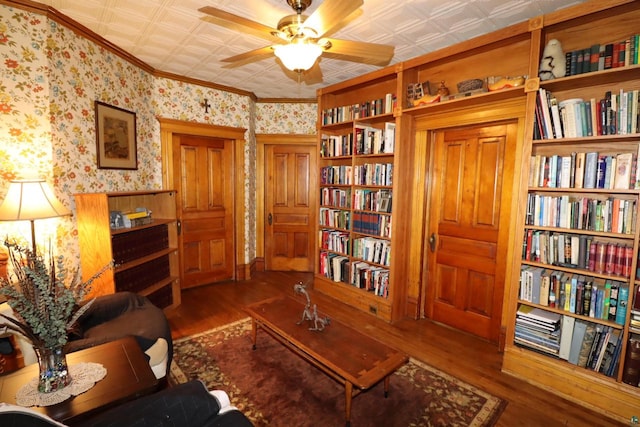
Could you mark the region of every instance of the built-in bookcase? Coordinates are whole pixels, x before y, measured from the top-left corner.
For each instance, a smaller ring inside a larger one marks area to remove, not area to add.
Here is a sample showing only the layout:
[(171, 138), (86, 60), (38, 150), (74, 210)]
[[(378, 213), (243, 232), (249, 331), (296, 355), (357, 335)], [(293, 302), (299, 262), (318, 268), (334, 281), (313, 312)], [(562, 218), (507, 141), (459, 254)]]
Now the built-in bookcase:
[(396, 137), (394, 111), (396, 107), (396, 74), (393, 69), (388, 69), (357, 85), (333, 88), (320, 95), (319, 110), (319, 194), (320, 200), (318, 232), (319, 237), (315, 289), (337, 297), (354, 306), (389, 321), (400, 314), (392, 309), (394, 296), (392, 276), (393, 256), (393, 204)]
[[(578, 8), (545, 16), (541, 28), (533, 32), (532, 37), (540, 37), (539, 51), (534, 50), (533, 60), (539, 65), (544, 47), (551, 39), (559, 40), (566, 55), (566, 76), (547, 80), (534, 79), (528, 82), (530, 133), (525, 136), (525, 146), (532, 148), (523, 159), (525, 190), (521, 199), (522, 233), (514, 250), (514, 286), (503, 369), (537, 384), (551, 388), (576, 401), (627, 421), (637, 412), (639, 374), (630, 356), (639, 337), (632, 325), (635, 298), (640, 282), (638, 275), (640, 171), (638, 165), (640, 138), (637, 121), (640, 68), (628, 49), (626, 63), (603, 57), (614, 50), (611, 46), (636, 45), (640, 8), (637, 2), (611, 2), (610, 7)], [(588, 68), (576, 68), (578, 53), (590, 63)]]

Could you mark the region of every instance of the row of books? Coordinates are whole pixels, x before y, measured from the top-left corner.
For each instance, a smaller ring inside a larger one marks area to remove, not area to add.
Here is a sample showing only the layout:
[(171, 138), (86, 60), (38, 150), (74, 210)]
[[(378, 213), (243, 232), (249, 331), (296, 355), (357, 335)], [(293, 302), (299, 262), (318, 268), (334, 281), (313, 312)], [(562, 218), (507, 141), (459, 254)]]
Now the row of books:
[(319, 232), (320, 245), (321, 249), (330, 251), (337, 252), (344, 254), (348, 254), (350, 245), (350, 238), (349, 233), (343, 231), (326, 229), (320, 229)]
[(635, 189), (640, 188), (640, 170), (637, 166), (638, 153), (629, 152), (614, 154), (600, 154), (596, 152), (574, 152), (567, 156), (554, 155), (549, 156), (537, 155), (531, 156), (529, 166), (529, 179), (528, 183), (530, 187), (553, 188), (618, 189)]
[(349, 209), (351, 202), (351, 190), (347, 189), (327, 187), (322, 187), (321, 190), (320, 200), (320, 204), (324, 206), (328, 206), (339, 207)]
[(393, 163), (367, 163), (365, 164), (353, 166), (353, 181), (355, 185), (365, 185), (388, 186), (392, 186), (393, 174)]
[(394, 152), (395, 144), (395, 123), (391, 122), (384, 123), (384, 129), (375, 128), (369, 126), (357, 125), (354, 130), (355, 132), (355, 151), (357, 155), (380, 154), (384, 153), (389, 154)]
[(368, 163), (354, 166), (348, 165), (331, 165), (322, 167), (320, 171), (320, 185), (352, 185), (350, 184), (360, 185), (392, 186), (393, 174), (393, 163)]
[(344, 135), (322, 135), (320, 145), (320, 157), (330, 157), (351, 156), (353, 153), (353, 146), (354, 136), (352, 132)]
[(618, 93), (606, 92), (601, 99), (592, 98), (588, 99), (575, 98), (559, 101), (553, 94), (540, 87), (536, 99), (536, 108), (534, 118), (534, 140), (583, 137), (601, 135), (619, 135), (634, 134), (640, 132), (639, 107), (639, 90), (626, 91), (622, 90)]
[(370, 117), (382, 114), (389, 114), (393, 112), (397, 101), (394, 93), (387, 93), (384, 97), (362, 102), (362, 103), (348, 105), (329, 108), (322, 110), (321, 118), (323, 126), (333, 124)]
[(638, 64), (639, 35), (635, 34), (623, 40), (614, 43), (598, 44), (594, 44), (589, 47), (566, 52), (565, 55), (565, 62), (566, 76), (570, 76), (575, 75)]
[(377, 295), (386, 298), (388, 297), (389, 273), (388, 269), (373, 266), (364, 262), (358, 261), (352, 263), (351, 280), (351, 284), (357, 288), (364, 289)]
[(319, 213), (319, 222), (321, 226), (339, 228), (347, 231), (350, 227), (350, 212), (346, 210), (335, 209), (331, 208), (321, 207)]
[(367, 234), (387, 238), (391, 238), (391, 215), (363, 212), (353, 212), (353, 231), (359, 233)]
[(569, 363), (612, 377), (617, 375), (622, 345), (622, 331), (615, 327), (588, 322), (568, 316), (563, 316), (561, 339), (561, 348), (568, 347), (568, 354), (561, 350), (560, 359), (566, 356)]
[(321, 251), (319, 255), (319, 273), (335, 282), (349, 283), (350, 276), (349, 267), (349, 260), (347, 256), (329, 252)]
[(353, 246), (353, 256), (361, 259), (365, 261), (385, 266), (390, 266), (391, 246), (390, 241), (384, 239), (380, 239), (369, 237), (362, 237), (360, 238), (354, 239)]
[(594, 240), (592, 236), (569, 234), (537, 230), (527, 230), (523, 243), (523, 260), (537, 262), (545, 264), (585, 270), (599, 274), (608, 274), (626, 278), (631, 277), (631, 266), (633, 259), (633, 246), (628, 244), (621, 244)]
[(325, 166), (320, 169), (320, 185), (351, 185), (353, 182), (353, 167), (350, 165), (328, 165), (330, 166)]
[(572, 274), (531, 266), (523, 266), (521, 270), (520, 285), (520, 299), (529, 302), (596, 319), (608, 320), (624, 326), (626, 320), (629, 285), (625, 283), (609, 279), (595, 278), (578, 274)]
[(636, 201), (614, 197), (603, 199), (584, 197), (576, 197), (567, 195), (557, 196), (529, 193), (527, 200), (527, 208), (525, 220), (526, 225), (565, 228), (576, 230), (587, 230), (592, 231), (625, 234), (634, 234), (636, 219)]
[(392, 190), (382, 190), (356, 189), (355, 191), (353, 204), (354, 209), (390, 213), (392, 209)]
[(621, 350), (622, 331), (614, 327), (594, 323), (525, 305), (521, 305), (518, 309), (516, 317), (515, 337), (514, 341), (517, 345), (524, 346), (533, 350), (557, 357), (577, 366), (601, 373), (610, 377), (615, 377), (618, 369)]

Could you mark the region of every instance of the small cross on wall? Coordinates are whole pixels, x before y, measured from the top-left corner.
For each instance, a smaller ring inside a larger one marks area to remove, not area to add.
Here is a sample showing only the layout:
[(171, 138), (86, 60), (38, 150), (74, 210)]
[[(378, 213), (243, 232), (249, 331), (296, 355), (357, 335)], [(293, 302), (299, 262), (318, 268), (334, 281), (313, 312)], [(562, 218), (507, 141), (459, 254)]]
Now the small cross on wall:
[(201, 105), (204, 108), (205, 112), (205, 113), (209, 113), (209, 108), (212, 106), (209, 104), (207, 99), (204, 99)]

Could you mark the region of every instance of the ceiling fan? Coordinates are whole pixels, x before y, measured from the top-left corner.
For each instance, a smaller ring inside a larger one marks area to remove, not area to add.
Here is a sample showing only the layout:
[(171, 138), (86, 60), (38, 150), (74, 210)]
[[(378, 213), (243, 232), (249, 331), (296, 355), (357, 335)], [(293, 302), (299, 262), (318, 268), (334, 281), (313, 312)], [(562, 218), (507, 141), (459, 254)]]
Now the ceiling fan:
[(207, 15), (203, 20), (234, 30), (252, 34), (270, 41), (270, 45), (221, 60), (230, 64), (224, 68), (232, 68), (260, 60), (272, 55), (278, 57), (288, 72), (289, 76), (299, 81), (303, 80), (308, 84), (322, 82), (322, 76), (317, 60), (320, 55), (330, 58), (380, 66), (388, 65), (394, 54), (394, 47), (381, 44), (344, 40), (325, 37), (358, 16), (363, 0), (324, 0), (309, 17), (302, 13), (311, 5), (312, 0), (286, 0), (296, 13), (285, 16), (277, 23), (277, 29), (210, 6), (203, 7), (198, 10)]

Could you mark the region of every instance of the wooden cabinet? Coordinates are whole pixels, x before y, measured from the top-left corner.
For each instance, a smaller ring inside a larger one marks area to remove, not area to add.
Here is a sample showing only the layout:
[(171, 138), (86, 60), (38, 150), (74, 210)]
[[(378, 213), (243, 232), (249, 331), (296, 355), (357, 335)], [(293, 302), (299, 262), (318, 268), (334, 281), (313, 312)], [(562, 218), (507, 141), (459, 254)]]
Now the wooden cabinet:
[[(636, 273), (639, 235), (638, 208), (640, 189), (635, 180), (640, 134), (631, 125), (632, 114), (637, 115), (640, 67), (632, 62), (598, 71), (598, 46), (623, 42), (639, 32), (640, 6), (639, 2), (609, 1), (588, 3), (544, 16), (539, 28), (532, 30), (532, 67), (540, 64), (545, 46), (552, 39), (559, 40), (565, 53), (578, 52), (584, 57), (596, 45), (596, 67), (582, 73), (547, 80), (531, 79), (528, 83), (527, 131), (521, 168), (523, 177), (518, 210), (519, 231), (512, 250), (511, 290), (507, 304), (507, 334), (503, 370), (558, 393), (569, 399), (626, 422), (638, 412), (639, 388), (625, 383), (625, 357), (633, 334), (630, 325), (631, 310), (639, 281)], [(521, 313), (534, 309), (560, 323), (556, 344), (547, 338), (538, 346)], [(606, 347), (590, 346), (587, 340), (576, 339), (579, 324), (595, 335), (596, 339), (609, 337), (609, 347), (617, 352), (612, 356), (613, 366), (607, 365)], [(607, 131), (598, 124), (612, 101), (619, 114)], [(563, 124), (558, 129), (552, 116), (545, 123), (544, 108), (552, 113), (558, 107)], [(636, 112), (624, 117), (622, 99), (634, 100)], [(578, 361), (576, 351), (569, 348), (572, 339), (584, 345), (583, 357)], [(551, 294), (546, 293), (546, 283), (551, 280)], [(596, 160), (585, 160), (586, 173), (581, 171), (584, 157)], [(578, 296), (567, 294), (577, 288)], [(585, 119), (576, 123), (575, 114)], [(602, 99), (605, 112), (599, 113)], [(580, 305), (580, 292), (586, 302)], [(595, 354), (586, 352), (593, 347)]]
[[(148, 297), (156, 305), (165, 309), (177, 307), (180, 303), (178, 237), (178, 225), (176, 215), (176, 192), (172, 190), (151, 190), (134, 192), (75, 194), (77, 224), (79, 238), (82, 274), (85, 280), (113, 260), (115, 267), (99, 278), (94, 284), (92, 295), (96, 296), (122, 291), (132, 291)], [(151, 212), (151, 221), (147, 224), (126, 228), (111, 228), (110, 212), (133, 212), (138, 208), (144, 208)]]

